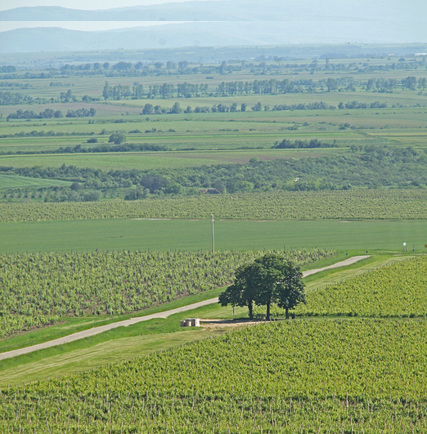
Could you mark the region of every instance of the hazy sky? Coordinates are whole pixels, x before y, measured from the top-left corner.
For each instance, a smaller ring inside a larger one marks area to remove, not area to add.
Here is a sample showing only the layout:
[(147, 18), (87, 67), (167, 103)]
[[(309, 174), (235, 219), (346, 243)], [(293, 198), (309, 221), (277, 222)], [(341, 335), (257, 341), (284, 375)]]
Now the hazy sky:
[[(87, 10), (94, 9), (107, 9), (141, 5), (160, 4), (164, 3), (183, 2), (190, 0), (71, 0), (0, 0), (0, 10), (4, 10), (21, 7), (50, 6), (59, 6), (74, 9), (83, 9)], [(197, 0), (200, 1), (213, 1), (211, 0)]]

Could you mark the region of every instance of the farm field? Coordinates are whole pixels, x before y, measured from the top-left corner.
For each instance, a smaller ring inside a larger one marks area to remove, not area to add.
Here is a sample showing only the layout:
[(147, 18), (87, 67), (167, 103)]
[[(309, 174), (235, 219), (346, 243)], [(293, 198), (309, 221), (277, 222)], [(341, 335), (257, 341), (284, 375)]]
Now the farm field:
[(147, 170), (152, 169), (171, 169), (193, 167), (218, 164), (248, 163), (251, 158), (263, 161), (281, 159), (312, 158), (329, 155), (334, 152), (322, 150), (317, 152), (286, 150), (258, 150), (251, 149), (238, 151), (223, 151), (219, 153), (208, 151), (191, 152), (187, 151), (180, 152), (146, 153), (142, 154), (129, 152), (124, 153), (70, 155), (65, 157), (61, 154), (57, 155), (50, 155), (6, 156), (0, 161), (4, 166), (17, 167), (27, 167), (31, 164), (42, 168), (59, 167), (65, 164), (85, 168), (97, 168), (102, 170), (131, 169)]
[[(425, 311), (420, 306), (422, 318), (384, 318), (380, 309), (376, 319), (364, 318), (361, 310), (359, 318), (326, 318), (343, 299), (365, 285), (366, 274), (340, 283), (341, 292), (333, 287), (326, 289), (337, 295), (320, 316), (261, 325), (227, 333), (217, 338), (203, 340), (181, 347), (60, 378), (14, 387), (2, 388), (0, 403), (4, 417), (0, 422), (7, 430), (19, 425), (35, 429), (42, 423), (37, 416), (18, 421), (13, 415), (24, 405), (28, 414), (44, 414), (43, 424), (51, 429), (78, 425), (92, 431), (117, 427), (132, 429), (173, 426), (177, 429), (233, 429), (237, 430), (274, 429), (290, 427), (320, 429), (337, 431), (346, 427), (373, 432), (385, 428), (388, 432), (423, 431), (426, 393), (424, 363), (426, 350), (423, 336), (426, 332)], [(391, 302), (400, 291), (401, 284), (395, 281), (415, 266), (425, 270), (425, 256), (386, 267), (395, 274), (384, 273), (384, 267), (368, 274), (377, 284), (390, 287), (385, 296)], [(406, 317), (408, 305), (421, 306), (425, 302), (423, 275), (418, 272), (413, 278), (414, 298), (402, 303), (398, 309)], [(75, 409), (75, 418), (69, 419), (63, 408)], [(195, 357), (199, 361), (182, 370), (182, 365)], [(163, 405), (160, 415), (155, 410), (160, 399)], [(123, 344), (131, 345), (132, 339), (125, 338)], [(219, 380), (227, 375), (227, 384)], [(61, 362), (58, 355), (51, 360)], [(30, 369), (38, 370), (36, 362)], [(85, 361), (84, 352), (79, 353)]]
[[(305, 277), (307, 304), (297, 306), (295, 319), (244, 327), (248, 308), (213, 305), (117, 329), (71, 343), (0, 361), (0, 432), (382, 432), (399, 433), (427, 431), (426, 323), (427, 229), (427, 75), (425, 56), (296, 59), (260, 58), (219, 63), (176, 62), (94, 63), (100, 53), (92, 53), (93, 63), (81, 63), (89, 54), (46, 59), (44, 54), (0, 69), (0, 352), (26, 347), (106, 324), (184, 306), (216, 297), (233, 281), (234, 271), (270, 250), (278, 251), (306, 269), (329, 265), (355, 255), (370, 255), (358, 264)], [(226, 321), (197, 329), (182, 329), (178, 323), (189, 316)], [(215, 251), (212, 255), (212, 213), (215, 220)], [(285, 314), (272, 305), (276, 320)], [(265, 307), (256, 306), (256, 313), (264, 314)]]
[[(166, 251), (175, 249), (192, 251), (203, 250), (208, 252), (211, 248), (211, 220), (141, 220), (137, 219), (129, 220), (92, 220), (22, 223), (0, 223), (1, 253), (88, 251), (95, 250), (113, 250)], [(320, 248), (339, 250), (387, 250), (401, 252), (403, 243), (407, 243), (408, 249), (423, 253), (427, 228), (427, 221), (297, 221), (293, 220), (271, 221), (220, 220), (215, 222), (215, 249), (220, 250), (239, 250)]]
[[(210, 252), (199, 251), (195, 253), (175, 251), (144, 253), (128, 251), (116, 252), (93, 252), (84, 254), (69, 253), (57, 254), (42, 254), (3, 256), (1, 275), (2, 289), (0, 293), (2, 308), (0, 336), (6, 336), (10, 333), (33, 327), (38, 327), (58, 322), (63, 316), (78, 316), (107, 314), (111, 315), (124, 314), (149, 308), (169, 301), (215, 289), (229, 283), (236, 268), (246, 262), (250, 262), (261, 255), (260, 251), (232, 252), (219, 252), (213, 256)], [(307, 264), (332, 256), (332, 252), (313, 249), (307, 250), (284, 252), (285, 257), (301, 265)]]
[(410, 190), (398, 189), (391, 190), (357, 189), (358, 190), (315, 192), (284, 192), (253, 194), (202, 195), (198, 196), (148, 199), (133, 201), (123, 201), (119, 200), (81, 203), (40, 203), (32, 202), (0, 204), (0, 221), (4, 223), (9, 222), (26, 222), (72, 220), (115, 219), (153, 219), (157, 218), (200, 219), (210, 218), (212, 213), (219, 219), (258, 220), (324, 220), (330, 219), (353, 220), (424, 220), (427, 203), (427, 191), (423, 189), (414, 189)]
[[(219, 319), (223, 320), (231, 317), (231, 307), (221, 307), (217, 305), (208, 305), (186, 313), (172, 315), (166, 319), (155, 320), (109, 331), (89, 338), (29, 354), (0, 361), (3, 385), (39, 379), (46, 377), (83, 370), (106, 363), (104, 349), (108, 354), (109, 362), (123, 359), (122, 342), (126, 349), (126, 357), (138, 356), (142, 353), (147, 354), (153, 351), (168, 348), (176, 343), (174, 336), (190, 341), (204, 338), (212, 333), (219, 334), (229, 331), (229, 326), (224, 327), (218, 324), (200, 329), (194, 329), (194, 333), (187, 333), (193, 329), (183, 329), (178, 326), (179, 319), (192, 314), (200, 318)], [(0, 359), (1, 353), (41, 343), (91, 328), (128, 318), (130, 315), (101, 315), (80, 317), (62, 317), (60, 322), (46, 328), (36, 329), (23, 334), (13, 334), (6, 339), (0, 340)], [(314, 274), (305, 279), (308, 293), (318, 291), (331, 284), (337, 284), (353, 277), (377, 270), (378, 267), (389, 266), (412, 258), (407, 257), (384, 255), (375, 255), (346, 267), (340, 267)], [(132, 313), (132, 316), (147, 315), (184, 306), (217, 296), (223, 289), (219, 288), (214, 290), (206, 290), (202, 293), (190, 296)], [(311, 269), (319, 264), (330, 265), (349, 257), (341, 255), (333, 255), (326, 259), (303, 265), (304, 269)], [(234, 325), (239, 327), (239, 321), (247, 316), (247, 309), (236, 307), (232, 312), (232, 318), (238, 322)], [(81, 353), (83, 361), (78, 357)]]

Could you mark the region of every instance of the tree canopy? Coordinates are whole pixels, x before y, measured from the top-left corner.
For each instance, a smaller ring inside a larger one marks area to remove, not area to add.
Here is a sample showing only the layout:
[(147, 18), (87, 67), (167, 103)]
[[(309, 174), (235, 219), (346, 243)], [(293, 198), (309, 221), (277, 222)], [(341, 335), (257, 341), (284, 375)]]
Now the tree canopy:
[(118, 145), (126, 141), (126, 137), (125, 137), (124, 133), (120, 132), (113, 132), (109, 137), (109, 143), (113, 143), (117, 145)]
[(302, 281), (302, 274), (298, 266), (277, 254), (269, 253), (260, 258), (256, 259), (253, 263), (241, 266), (236, 270), (234, 282), (219, 296), (219, 301), (223, 307), (231, 303), (234, 306), (247, 306), (249, 311), (249, 318), (253, 319), (253, 305), (266, 305), (267, 309), (266, 315), (266, 319), (270, 320), (270, 308), (272, 303), (277, 303), (279, 307), (285, 309), (287, 319), (289, 316), (289, 310), (293, 309), (298, 303), (305, 302), (304, 285)]

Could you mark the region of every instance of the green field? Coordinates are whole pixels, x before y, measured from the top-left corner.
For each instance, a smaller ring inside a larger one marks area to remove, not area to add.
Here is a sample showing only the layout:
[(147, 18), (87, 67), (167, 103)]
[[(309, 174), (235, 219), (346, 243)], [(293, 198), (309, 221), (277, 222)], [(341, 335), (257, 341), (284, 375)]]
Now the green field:
[(213, 152), (209, 151), (190, 152), (184, 151), (172, 153), (168, 152), (142, 153), (114, 153), (104, 154), (100, 153), (94, 154), (60, 154), (16, 156), (4, 156), (0, 158), (0, 163), (5, 166), (14, 167), (23, 167), (36, 166), (45, 168), (62, 166), (63, 164), (89, 168), (98, 168), (103, 170), (130, 169), (148, 170), (153, 169), (174, 169), (219, 164), (229, 164), (248, 163), (251, 158), (262, 160), (305, 158), (312, 158), (328, 155), (336, 151), (320, 150), (289, 150), (267, 149), (259, 150), (249, 149), (251, 150)]
[[(0, 432), (198, 432), (423, 433), (427, 431), (426, 327), (427, 163), (427, 88), (426, 59), (417, 56), (298, 60), (265, 58), (227, 61), (224, 65), (189, 63), (187, 70), (149, 60), (154, 53), (109, 53), (147, 60), (124, 70), (81, 62), (95, 62), (103, 53), (59, 55), (47, 62), (45, 53), (36, 59), (31, 55), (13, 72), (0, 75), (0, 352), (26, 347), (101, 325), (170, 309), (217, 296), (233, 279), (236, 268), (275, 248), (307, 269), (329, 265), (357, 254), (372, 256), (342, 269), (327, 270), (305, 278), (307, 305), (297, 306), (296, 319), (241, 328), (182, 329), (179, 323), (184, 318), (243, 320), (248, 308), (213, 305), (169, 317), (118, 328), (101, 335), (0, 361)], [(212, 213), (215, 217), (215, 251), (212, 255)], [(113, 144), (115, 132), (123, 133), (122, 143)], [(177, 89), (188, 82), (189, 95)], [(283, 312), (273, 305), (276, 320)], [(264, 305), (255, 307), (256, 313), (265, 313)]]
[[(65, 251), (116, 250), (204, 250), (211, 250), (211, 224), (209, 220), (122, 220), (102, 220), (20, 223), (0, 223), (0, 236), (1, 240), (0, 253)], [(215, 221), (215, 249), (220, 250), (245, 250), (307, 248), (314, 247), (341, 250), (388, 250), (400, 252), (404, 241), (410, 250), (423, 251), (426, 243), (427, 221), (235, 221)]]
[[(425, 256), (395, 263), (320, 291), (311, 291), (308, 303), (321, 306), (316, 299), (329, 295), (329, 300), (317, 317), (305, 318), (260, 325), (226, 333), (214, 338), (199, 339), (210, 334), (203, 331), (179, 331), (177, 324), (180, 318), (155, 323), (135, 326), (110, 336), (111, 342), (93, 342), (90, 349), (83, 343), (75, 348), (68, 346), (49, 354), (24, 360), (13, 370), (12, 366), (2, 371), (13, 384), (19, 382), (19, 375), (29, 380), (58, 372), (68, 373), (82, 361), (83, 372), (30, 384), (3, 388), (0, 396), (1, 426), (6, 431), (47, 429), (57, 431), (85, 429), (90, 432), (119, 430), (166, 431), (171, 427), (180, 432), (204, 432), (214, 429), (219, 432), (293, 431), (334, 432), (425, 432), (426, 379), (425, 364), (426, 347), (425, 294)], [(397, 318), (388, 318), (388, 312), (372, 305), (376, 318), (365, 318), (371, 314), (356, 302), (353, 314), (338, 318), (334, 317), (341, 303), (357, 298), (361, 289), (372, 294), (376, 287), (384, 288), (379, 296), (384, 304), (394, 305)], [(104, 364), (108, 355), (116, 361), (120, 345), (128, 356), (139, 350), (167, 348), (172, 338), (179, 345), (190, 339), (198, 342), (98, 367), (93, 364)], [(411, 295), (400, 302), (403, 281), (407, 273), (411, 274)], [(205, 311), (193, 312), (202, 318), (224, 317), (209, 306)], [(27, 418), (17, 417), (25, 407)]]
[(10, 175), (0, 175), (0, 189), (19, 188), (39, 188), (56, 186), (61, 187), (65, 187), (70, 185), (71, 183), (67, 181), (57, 180), (42, 179), (26, 177)]

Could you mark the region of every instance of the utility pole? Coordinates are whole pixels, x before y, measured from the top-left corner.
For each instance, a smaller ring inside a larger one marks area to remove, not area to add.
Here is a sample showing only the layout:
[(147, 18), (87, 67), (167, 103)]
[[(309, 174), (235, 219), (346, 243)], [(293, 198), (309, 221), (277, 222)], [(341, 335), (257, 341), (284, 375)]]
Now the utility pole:
[(212, 232), (212, 254), (216, 253), (215, 252), (215, 248), (214, 231), (214, 214), (211, 214)]

